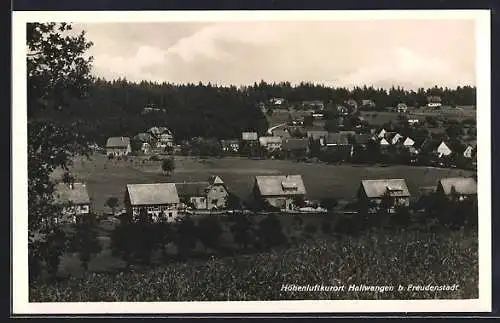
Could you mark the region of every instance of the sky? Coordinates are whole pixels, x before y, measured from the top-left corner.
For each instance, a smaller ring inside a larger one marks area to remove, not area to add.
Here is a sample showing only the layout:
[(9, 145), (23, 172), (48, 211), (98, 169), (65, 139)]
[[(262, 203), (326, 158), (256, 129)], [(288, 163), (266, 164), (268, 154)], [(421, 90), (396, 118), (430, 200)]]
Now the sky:
[(419, 20), (315, 21), (252, 21), (136, 23), (99, 23), (73, 24), (75, 31), (86, 30), (87, 39), (95, 43), (88, 53), (94, 57), (93, 69), (94, 75), (110, 79), (121, 77), (133, 81), (145, 80), (176, 83), (199, 82), (223, 85), (249, 85), (259, 81), (276, 82), (286, 81), (296, 84), (302, 81), (334, 86), (372, 85), (378, 87), (402, 86), (408, 88), (440, 86), (475, 85), (475, 26), (473, 20)]

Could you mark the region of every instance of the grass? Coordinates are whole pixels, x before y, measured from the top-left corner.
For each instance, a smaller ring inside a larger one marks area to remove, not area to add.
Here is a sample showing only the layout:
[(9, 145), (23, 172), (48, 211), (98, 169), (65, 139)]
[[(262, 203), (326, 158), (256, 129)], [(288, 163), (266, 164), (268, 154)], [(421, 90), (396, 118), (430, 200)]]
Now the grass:
[[(391, 233), (375, 230), (371, 230), (360, 236), (310, 241), (297, 246), (282, 248), (258, 254), (163, 265), (153, 269), (116, 274), (87, 274), (50, 285), (43, 284), (30, 288), (30, 301), (44, 302), (63, 301), (69, 302), (96, 301), (240, 301), (318, 299), (467, 299), (478, 298), (478, 280), (477, 233), (470, 231), (445, 232), (438, 234), (427, 232), (408, 232), (400, 230)], [(412, 292), (405, 290), (379, 293), (375, 292), (291, 292), (281, 291), (282, 284), (313, 285), (317, 284), (341, 286), (348, 286), (352, 284), (403, 286), (412, 285), (459, 285), (458, 291), (432, 292), (428, 291)]]
[(108, 197), (113, 196), (119, 198), (122, 208), (126, 184), (137, 183), (190, 181), (205, 181), (211, 175), (220, 175), (230, 189), (244, 200), (250, 195), (255, 175), (289, 174), (301, 174), (307, 190), (307, 198), (312, 199), (320, 199), (326, 197), (349, 200), (355, 197), (361, 179), (394, 178), (402, 178), (406, 179), (410, 192), (415, 195), (420, 187), (435, 186), (439, 178), (453, 176), (465, 176), (471, 173), (464, 170), (406, 166), (402, 165), (385, 167), (358, 165), (332, 165), (309, 163), (299, 163), (291, 161), (277, 160), (253, 160), (229, 157), (220, 159), (198, 159), (190, 157), (175, 156), (175, 162), (176, 168), (172, 176), (167, 176), (161, 173), (160, 162), (147, 161), (144, 165), (140, 157), (130, 157), (137, 162), (132, 163), (123, 161), (108, 161), (104, 156), (94, 155), (92, 161), (75, 162), (72, 171), (77, 177), (87, 182), (89, 194), (93, 201), (93, 206), (97, 214), (109, 210), (104, 205)]

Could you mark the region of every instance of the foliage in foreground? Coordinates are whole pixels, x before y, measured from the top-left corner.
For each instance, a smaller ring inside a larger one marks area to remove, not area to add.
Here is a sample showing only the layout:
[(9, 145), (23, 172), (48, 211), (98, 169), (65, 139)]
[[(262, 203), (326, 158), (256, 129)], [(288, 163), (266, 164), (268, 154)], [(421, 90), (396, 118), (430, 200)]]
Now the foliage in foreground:
[[(30, 301), (199, 301), (315, 299), (373, 299), (478, 298), (478, 240), (476, 232), (462, 230), (443, 232), (438, 235), (434, 233), (400, 231), (392, 236), (385, 231), (372, 230), (359, 237), (341, 237), (334, 241), (322, 240), (287, 249), (278, 249), (255, 255), (169, 265), (146, 271), (135, 271), (117, 274), (89, 274), (82, 278), (74, 278), (51, 285), (31, 286)], [(382, 292), (291, 292), (281, 291), (282, 284), (313, 285), (345, 285), (347, 289), (350, 284), (385, 285), (448, 285), (459, 284), (458, 291), (431, 292), (427, 291), (413, 292), (404, 291)]]

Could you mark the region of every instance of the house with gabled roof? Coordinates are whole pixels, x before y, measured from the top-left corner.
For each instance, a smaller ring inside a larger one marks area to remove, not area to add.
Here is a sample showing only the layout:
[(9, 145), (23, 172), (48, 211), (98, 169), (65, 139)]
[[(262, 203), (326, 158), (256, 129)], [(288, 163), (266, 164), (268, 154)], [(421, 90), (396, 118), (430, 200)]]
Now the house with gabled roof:
[(296, 207), (295, 202), (297, 198), (301, 199), (305, 199), (306, 193), (306, 189), (303, 181), (301, 175), (270, 175), (266, 176), (256, 176), (254, 181), (253, 196), (255, 200), (260, 203), (267, 203), (272, 206), (278, 208), (284, 212), (292, 212)]
[(451, 177), (449, 178), (441, 178), (438, 182), (436, 189), (436, 193), (449, 198), (458, 198), (458, 200), (462, 200), (470, 198), (477, 198), (477, 180), (472, 177)]
[(282, 146), (282, 141), (283, 141), (281, 137), (269, 136), (261, 136), (263, 137), (259, 137), (259, 142), (261, 147), (262, 147), (268, 151), (271, 151), (280, 150)]
[(125, 195), (125, 205), (128, 212), (132, 217), (133, 222), (140, 219), (141, 212), (147, 212), (145, 213), (150, 216), (154, 222), (162, 220), (170, 222), (174, 221), (178, 216), (178, 211), (180, 202), (175, 183), (149, 183), (147, 184), (127, 184)]
[(413, 139), (409, 137), (405, 137), (403, 141), (402, 140), (402, 145), (405, 147), (410, 148), (408, 147), (413, 147), (415, 145), (415, 141)]
[(397, 207), (408, 207), (410, 202), (410, 192), (404, 179), (376, 179), (372, 180), (362, 180), (357, 195), (358, 199), (360, 203), (361, 209), (368, 211), (368, 213), (375, 213), (383, 207), (391, 213), (395, 212)]
[(384, 137), (390, 145), (396, 145), (402, 138), (403, 140), (403, 136), (396, 132), (386, 132), (385, 136)]
[(466, 158), (470, 159), (474, 159), (477, 153), (477, 145), (476, 141), (470, 141), (466, 143), (466, 146), (464, 150), (463, 151), (463, 156)]
[(106, 154), (109, 156), (122, 156), (130, 154), (132, 150), (131, 149), (130, 138), (128, 137), (111, 137), (107, 139), (106, 146)]
[(55, 204), (62, 207), (61, 218), (54, 218), (55, 222), (70, 222), (75, 223), (81, 218), (89, 215), (91, 211), (91, 203), (86, 184), (82, 182), (76, 182), (64, 183), (60, 182), (55, 185), (53, 195)]
[(194, 209), (201, 210), (221, 209), (225, 207), (229, 193), (224, 182), (220, 176), (210, 176), (208, 181), (196, 182), (185, 182), (175, 183), (180, 201), (188, 206), (190, 206)]

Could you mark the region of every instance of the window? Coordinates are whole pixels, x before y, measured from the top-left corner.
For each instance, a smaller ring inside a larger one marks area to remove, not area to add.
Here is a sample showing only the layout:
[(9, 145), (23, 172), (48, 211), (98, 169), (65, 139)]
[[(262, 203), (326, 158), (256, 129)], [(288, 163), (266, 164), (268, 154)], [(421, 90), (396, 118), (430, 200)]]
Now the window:
[(218, 203), (218, 199), (213, 199), (212, 202), (212, 204), (217, 204)]
[(169, 218), (173, 217), (172, 216), (172, 212), (169, 212), (168, 215)]

